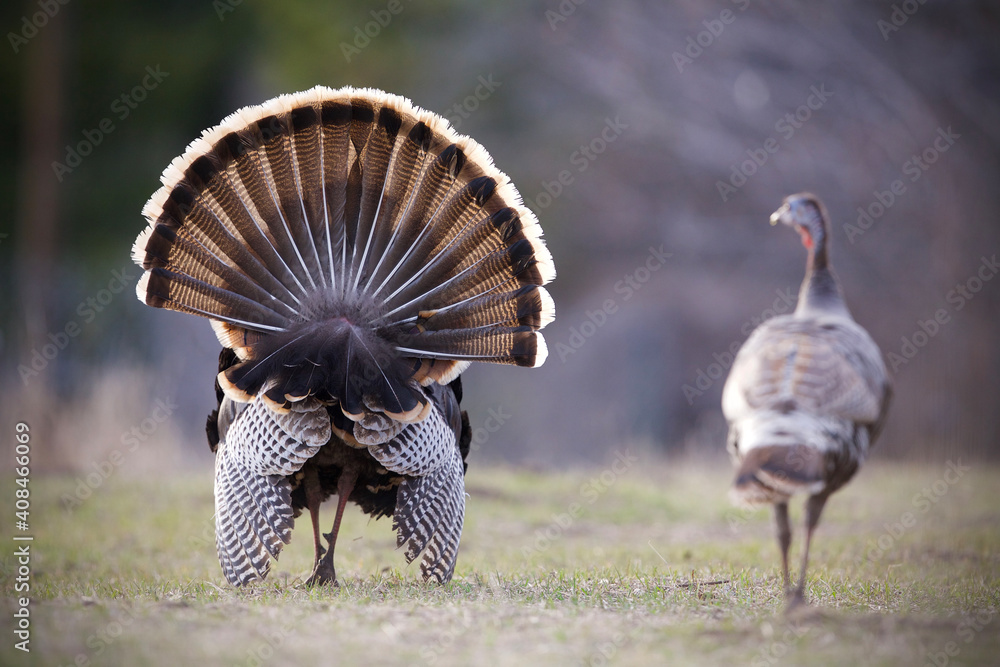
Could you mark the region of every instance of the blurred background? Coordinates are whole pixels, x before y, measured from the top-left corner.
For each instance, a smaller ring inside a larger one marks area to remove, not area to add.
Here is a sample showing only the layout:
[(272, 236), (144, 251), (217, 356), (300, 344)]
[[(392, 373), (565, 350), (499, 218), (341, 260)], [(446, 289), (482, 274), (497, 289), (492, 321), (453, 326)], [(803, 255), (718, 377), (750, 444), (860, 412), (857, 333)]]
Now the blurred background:
[(558, 318), (545, 332), (551, 356), (541, 370), (475, 366), (465, 373), (466, 403), (476, 432), (474, 457), (547, 468), (601, 462), (627, 446), (671, 456), (724, 457), (725, 429), (718, 400), (733, 353), (758, 322), (793, 307), (806, 256), (794, 233), (768, 226), (768, 217), (786, 194), (810, 189), (824, 199), (832, 218), (832, 255), (855, 317), (883, 348), (896, 383), (896, 401), (876, 457), (997, 459), (1000, 449), (1000, 280), (995, 262), (1000, 246), (1000, 9), (993, 2), (844, 2), (819, 5), (747, 0), (677, 3), (579, 0), (477, 4), (445, 0), (372, 0), (356, 3), (232, 0), (160, 2), (38, 0), (3, 4), (0, 121), (0, 425), (8, 443), (18, 420), (32, 425), (36, 469), (94, 472), (108, 463), (152, 470), (210, 466), (203, 425), (213, 399), (218, 344), (205, 320), (145, 307), (133, 297), (140, 271), (129, 260), (132, 241), (145, 224), (140, 212), (165, 166), (195, 137), (238, 107), (318, 84), (370, 86), (405, 95), (484, 144), (540, 218), (560, 274), (551, 286)]

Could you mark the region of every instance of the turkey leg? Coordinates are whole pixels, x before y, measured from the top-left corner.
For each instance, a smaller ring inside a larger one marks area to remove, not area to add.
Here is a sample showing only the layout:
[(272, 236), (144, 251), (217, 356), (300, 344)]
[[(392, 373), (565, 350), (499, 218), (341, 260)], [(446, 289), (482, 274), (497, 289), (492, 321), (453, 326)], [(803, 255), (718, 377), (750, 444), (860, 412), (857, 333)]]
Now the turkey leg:
[(777, 536), (781, 553), (784, 589), (787, 596), (790, 592), (791, 586), (790, 581), (788, 563), (788, 554), (791, 538), (791, 533), (788, 515), (788, 507), (787, 503), (777, 503), (774, 507), (777, 531)]
[(308, 464), (304, 472), (304, 477), (303, 481), (307, 505), (310, 515), (313, 530), (314, 548), (314, 567), (314, 573), (326, 549), (321, 544), (319, 524), (319, 511), (323, 498), (323, 494), (316, 467)]
[(323, 557), (318, 559), (313, 573), (307, 582), (308, 586), (328, 584), (337, 585), (336, 576), (333, 560), (335, 546), (341, 523), (343, 513), (348, 499), (354, 488), (357, 478), (357, 470), (352, 466), (346, 466), (342, 471), (338, 481), (338, 504), (333, 527), (330, 533), (324, 534), (329, 544), (329, 548)]
[(805, 603), (806, 572), (807, 568), (812, 537), (814, 530), (817, 525), (827, 499), (828, 495), (815, 495), (808, 499), (806, 505), (806, 535), (799, 583), (789, 600), (789, 606), (793, 607)]

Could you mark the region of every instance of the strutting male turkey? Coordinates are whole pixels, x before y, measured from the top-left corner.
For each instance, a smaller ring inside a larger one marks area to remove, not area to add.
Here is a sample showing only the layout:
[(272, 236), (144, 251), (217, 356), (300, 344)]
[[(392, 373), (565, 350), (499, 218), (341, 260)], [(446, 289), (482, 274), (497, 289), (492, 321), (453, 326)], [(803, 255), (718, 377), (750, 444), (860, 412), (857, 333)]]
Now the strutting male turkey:
[[(215, 510), (217, 550), (225, 577), (236, 586), (263, 579), (291, 533), (294, 518), (306, 507), (312, 518), (316, 560), (309, 583), (337, 582), (332, 555), (347, 500), (375, 518), (390, 515), (408, 563), (422, 554), (421, 574), (444, 584), (452, 578), (464, 520), (464, 461), (470, 437), (468, 418), (460, 409), (460, 374), (473, 360), (538, 367), (548, 353), (540, 330), (554, 318), (554, 304), (543, 286), (556, 276), (537, 221), (512, 184), (475, 140), (456, 133), (443, 118), (412, 105), (407, 99), (372, 89), (318, 87), (238, 110), (194, 141), (163, 171), (162, 186), (143, 208), (150, 225), (136, 239), (132, 258), (145, 270), (136, 291), (145, 304), (207, 317), (223, 347), (216, 384), (220, 407), (208, 419), (209, 440), (215, 454)], [(318, 520), (321, 501), (337, 493), (336, 519), (323, 549)]]
[[(813, 195), (804, 193), (787, 197), (770, 219), (772, 226), (780, 222), (797, 230), (809, 255), (795, 313), (769, 319), (753, 332), (737, 354), (722, 394), (722, 408), (729, 425), (728, 448), (738, 468), (731, 494), (736, 502), (750, 506), (769, 503), (774, 505), (786, 593), (793, 605), (803, 601), (810, 542), (828, 496), (848, 482), (866, 458), (885, 421), (892, 390), (881, 352), (866, 331), (852, 320), (828, 256), (827, 213), (822, 203)], [(789, 584), (788, 553), (791, 537), (788, 516), (788, 502), (795, 493), (807, 494), (805, 523), (806, 535), (799, 584), (793, 591)]]

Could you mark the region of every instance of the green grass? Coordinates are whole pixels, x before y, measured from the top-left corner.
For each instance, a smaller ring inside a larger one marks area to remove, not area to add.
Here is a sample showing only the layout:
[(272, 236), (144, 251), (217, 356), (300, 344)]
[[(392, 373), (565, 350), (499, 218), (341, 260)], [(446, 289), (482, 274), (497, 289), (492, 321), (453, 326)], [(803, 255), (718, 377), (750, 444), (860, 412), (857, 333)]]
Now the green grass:
[[(791, 664), (956, 665), (995, 664), (1000, 650), (1000, 504), (1000, 469), (979, 466), (948, 483), (944, 466), (871, 465), (829, 503), (815, 541), (808, 590), (811, 607), (786, 617), (770, 512), (732, 509), (726, 498), (728, 465), (640, 463), (618, 475), (602, 469), (554, 475), (473, 465), (466, 485), (470, 494), (460, 559), (453, 582), (444, 588), (420, 582), (416, 566), (405, 567), (388, 520), (370, 521), (353, 508), (346, 515), (336, 559), (341, 589), (306, 590), (302, 584), (312, 562), (308, 522), (303, 519), (267, 583), (239, 592), (224, 583), (213, 551), (211, 473), (136, 481), (119, 472), (70, 513), (59, 502), (75, 485), (74, 479), (38, 477), (31, 482), (33, 543), (30, 657), (14, 649), (10, 633), (0, 648), (0, 663), (52, 665), (235, 664), (243, 665), (352, 664), (734, 664), (765, 665)], [(2, 560), (8, 614), (15, 610), (12, 547)], [(925, 487), (935, 502), (914, 499)], [(323, 526), (333, 518), (330, 505), (324, 508)], [(792, 554), (796, 563), (800, 536), (797, 530)]]

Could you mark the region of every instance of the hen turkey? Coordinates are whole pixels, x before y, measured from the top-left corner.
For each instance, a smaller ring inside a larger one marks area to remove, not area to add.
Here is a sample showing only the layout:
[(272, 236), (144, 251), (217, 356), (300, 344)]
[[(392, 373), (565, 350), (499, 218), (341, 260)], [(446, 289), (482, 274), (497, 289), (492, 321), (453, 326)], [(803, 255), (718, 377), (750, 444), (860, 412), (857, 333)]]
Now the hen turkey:
[[(404, 98), (369, 89), (318, 87), (238, 110), (194, 141), (163, 171), (162, 184), (143, 209), (149, 224), (136, 240), (132, 257), (145, 271), (137, 287), (138, 298), (148, 305), (207, 317), (223, 347), (216, 382), (219, 407), (208, 419), (208, 438), (215, 455), (215, 518), (218, 555), (227, 580), (237, 586), (264, 578), (290, 536), (294, 518), (308, 508), (313, 526), (315, 563), (309, 583), (336, 582), (333, 554), (346, 502), (351, 501), (372, 517), (390, 516), (408, 563), (420, 556), (422, 577), (444, 583), (452, 578), (463, 525), (465, 457), (470, 437), (468, 418), (458, 407), (462, 397), (459, 375), (473, 360), (538, 367), (547, 356), (541, 329), (554, 318), (554, 305), (544, 287), (556, 274), (535, 216), (523, 206), (518, 191), (476, 141), (456, 133), (443, 118), (416, 107)], [(336, 492), (339, 501), (327, 548), (322, 547), (318, 520), (321, 502)]]
[[(852, 320), (828, 256), (827, 212), (821, 202), (809, 193), (788, 196), (771, 218), (771, 224), (783, 223), (797, 230), (809, 255), (795, 313), (771, 318), (754, 331), (737, 354), (723, 391), (722, 408), (729, 425), (728, 448), (738, 468), (731, 494), (736, 502), (750, 506), (769, 503), (774, 506), (786, 593), (793, 603), (803, 601), (811, 538), (828, 497), (852, 478), (867, 456), (884, 423), (892, 390), (880, 350), (865, 330)], [(790, 588), (788, 553), (791, 540), (787, 503), (796, 493), (806, 493), (805, 540), (799, 584), (794, 591)]]

